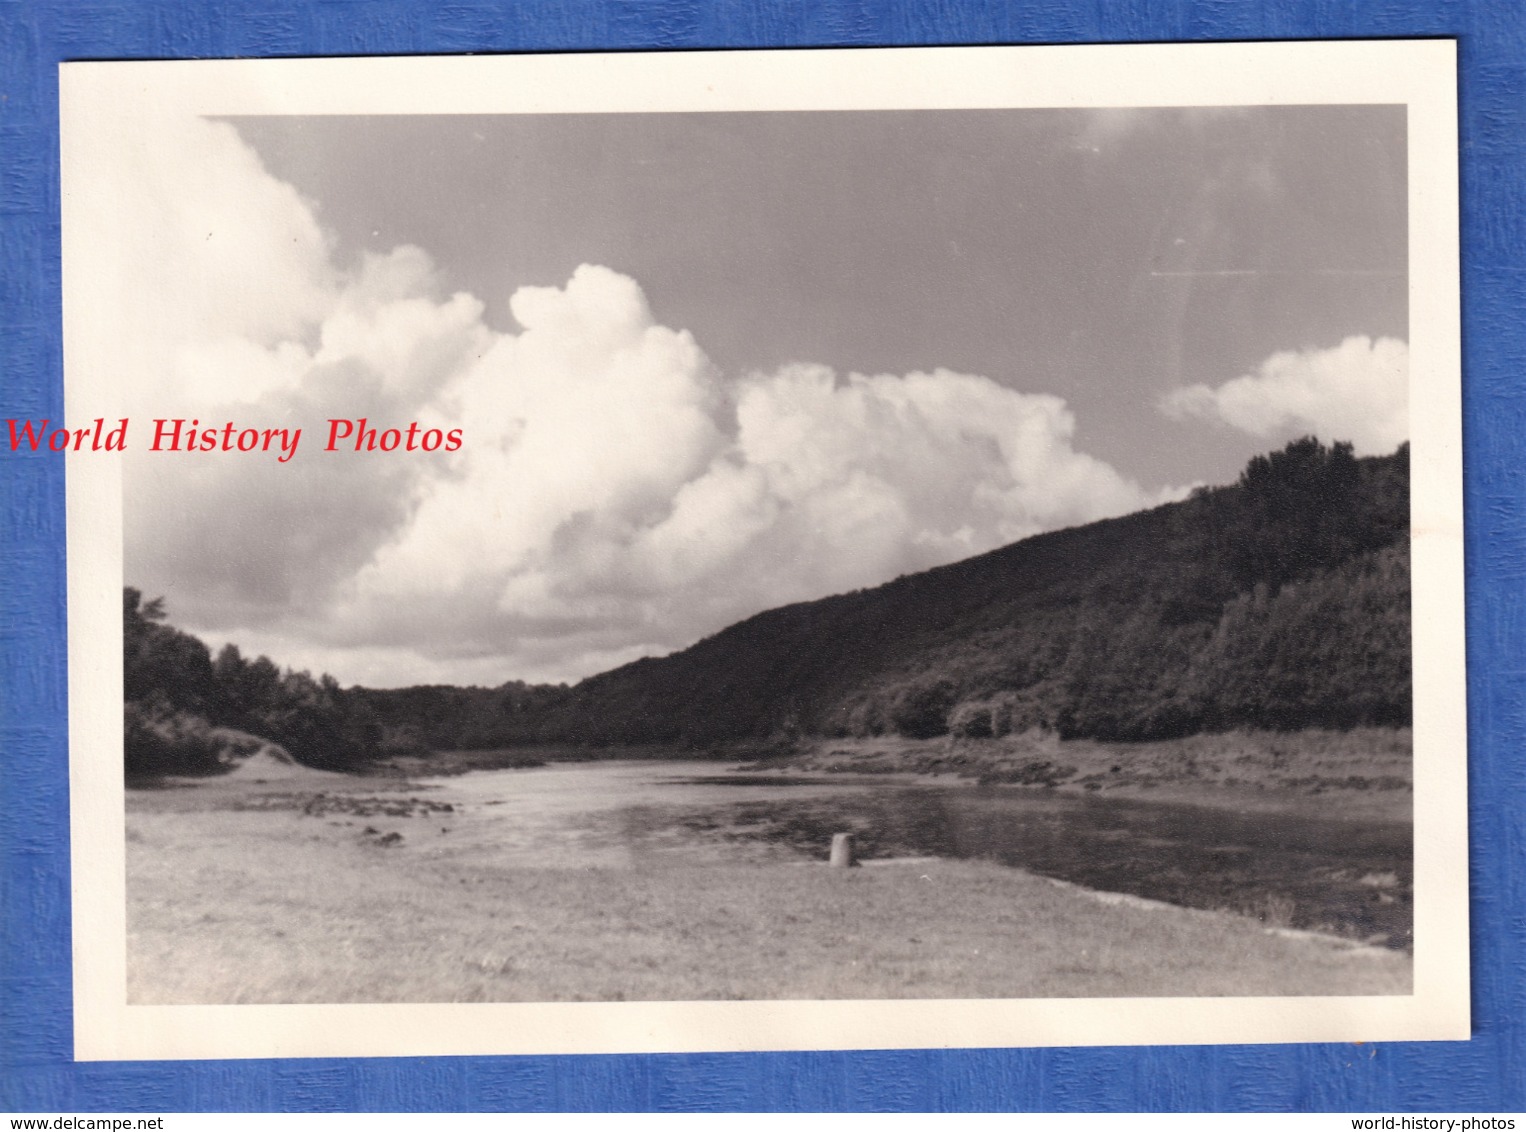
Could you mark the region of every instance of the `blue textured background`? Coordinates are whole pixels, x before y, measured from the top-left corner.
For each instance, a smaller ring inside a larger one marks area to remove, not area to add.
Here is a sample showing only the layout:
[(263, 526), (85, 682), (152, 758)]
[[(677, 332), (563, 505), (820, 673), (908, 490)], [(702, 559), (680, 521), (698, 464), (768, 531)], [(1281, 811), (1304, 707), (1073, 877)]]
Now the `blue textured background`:
[(178, 3), (0, 0), (0, 417), (62, 414), (56, 63), (72, 59), (630, 49), (1439, 36), (1460, 38), (1473, 943), (1475, 1037), (1467, 1043), (1257, 1047), (76, 1064), (72, 1063), (66, 709), (63, 459), (6, 454), (0, 465), (0, 1111), (833, 1109), (1222, 1110), (1526, 1110), (1526, 651), (1526, 131), (1526, 4), (1521, 0), (1286, 0), (1021, 0), (1008, 4), (970, 0), (523, 0), (417, 3), (406, 0), (197, 0)]

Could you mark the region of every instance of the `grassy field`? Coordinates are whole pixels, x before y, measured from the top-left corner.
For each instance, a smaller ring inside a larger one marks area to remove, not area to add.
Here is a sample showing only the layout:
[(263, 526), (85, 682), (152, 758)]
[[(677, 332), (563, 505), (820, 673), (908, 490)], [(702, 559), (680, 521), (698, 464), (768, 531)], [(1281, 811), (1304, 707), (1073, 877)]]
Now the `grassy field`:
[(570, 788), (537, 809), (467, 791), (477, 775), (433, 787), (299, 772), (263, 781), (244, 774), (179, 788), (128, 793), (129, 999), (138, 1003), (472, 1001), (1358, 994), (1409, 993), (1408, 955), (1268, 930), (1254, 919), (1100, 896), (984, 861), (900, 860), (835, 871), (783, 847), (650, 837), (634, 848), (610, 838), (626, 800), (606, 790), (590, 818)]

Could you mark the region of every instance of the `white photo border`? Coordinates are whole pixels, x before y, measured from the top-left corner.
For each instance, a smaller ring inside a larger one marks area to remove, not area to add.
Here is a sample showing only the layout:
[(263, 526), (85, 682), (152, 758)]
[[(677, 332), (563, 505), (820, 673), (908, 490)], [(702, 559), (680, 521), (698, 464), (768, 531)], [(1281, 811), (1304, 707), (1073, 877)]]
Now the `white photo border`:
[(1275, 43), (937, 48), (207, 61), (65, 63), (59, 67), (66, 417), (116, 417), (111, 345), (94, 334), (78, 288), (103, 253), (75, 237), (79, 159), (105, 131), (137, 130), (157, 116), (591, 113), (982, 108), (1402, 104), (1408, 107), (1411, 462), (1415, 778), (1415, 963), (1412, 995), (1366, 997), (171, 1006), (127, 1004), (120, 612), (123, 552), (120, 462), (106, 458), (71, 458), (66, 481), (75, 1058), (84, 1060), (679, 1052), (1464, 1039), (1470, 1032), (1457, 158), (1456, 45), (1451, 39)]

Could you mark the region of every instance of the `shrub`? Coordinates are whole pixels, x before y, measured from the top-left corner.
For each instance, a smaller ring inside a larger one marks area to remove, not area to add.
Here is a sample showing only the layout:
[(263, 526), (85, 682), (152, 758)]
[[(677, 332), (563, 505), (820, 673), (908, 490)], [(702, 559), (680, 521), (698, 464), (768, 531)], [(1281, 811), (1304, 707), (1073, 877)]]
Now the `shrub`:
[(127, 701), (125, 707), (124, 766), (128, 778), (152, 778), (167, 775), (199, 776), (220, 773), (225, 767), (219, 756), (221, 744), (214, 736), (212, 727), (204, 718), (174, 709), (160, 698), (144, 701)]
[(928, 739), (948, 733), (948, 716), (956, 695), (953, 684), (945, 679), (927, 683), (914, 684), (899, 691), (892, 702), (891, 721), (901, 734), (911, 738)]
[(376, 752), (380, 757), (404, 756), (422, 756), (430, 753), (430, 749), (422, 740), (417, 727), (412, 724), (393, 725), (380, 724), (380, 738), (376, 745)]
[(974, 702), (966, 701), (956, 706), (948, 717), (948, 730), (955, 738), (984, 739), (995, 737), (996, 732), (996, 717), (999, 706), (991, 702)]

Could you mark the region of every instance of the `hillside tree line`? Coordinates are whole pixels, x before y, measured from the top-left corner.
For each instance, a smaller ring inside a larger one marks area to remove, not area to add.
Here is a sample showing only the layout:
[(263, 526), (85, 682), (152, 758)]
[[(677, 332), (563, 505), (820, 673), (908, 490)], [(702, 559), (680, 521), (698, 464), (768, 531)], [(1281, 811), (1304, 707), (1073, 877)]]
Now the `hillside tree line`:
[(1305, 438), (1250, 462), (1233, 485), (1196, 490), (1186, 501), (1036, 537), (871, 589), (765, 611), (671, 656), (640, 660), (567, 687), (508, 682), (497, 688), (342, 689), (331, 677), (279, 669), (264, 656), (249, 661), (231, 644), (213, 658), (202, 642), (165, 624), (162, 603), (124, 593), (128, 767), (142, 774), (189, 767), (211, 772), (252, 743), (275, 742), (303, 764), (345, 770), (389, 754), (549, 745), (599, 746), (779, 743), (810, 735), (994, 738), (1038, 729), (1069, 738), (1139, 741), (1242, 728), (1280, 730), (1408, 725), (1411, 714), (1409, 451), (1357, 460), (1350, 445)]
[(1241, 727), (1276, 730), (1409, 724), (1411, 709), (1408, 445), (1389, 456), (1357, 459), (1349, 445), (1304, 438), (1250, 462), (1234, 485), (1197, 490), (1189, 499), (1123, 517), (1036, 536), (986, 554), (870, 589), (767, 611), (668, 657), (643, 659), (537, 701), (475, 721), (469, 739), (478, 745), (678, 743), (690, 746), (796, 736), (998, 736), (1034, 729), (1103, 740), (1152, 740)]
[(138, 589), (127, 587), (123, 596), (125, 732), (125, 767), (129, 777), (218, 773), (239, 757), (274, 743), (300, 763), (327, 769), (352, 771), (386, 751), (384, 729), (362, 699), (325, 674), (315, 679), (306, 671), (281, 670), (265, 656), (247, 660), (235, 645), (226, 645), (214, 658), (202, 640), (166, 624), (162, 599), (144, 601)]

